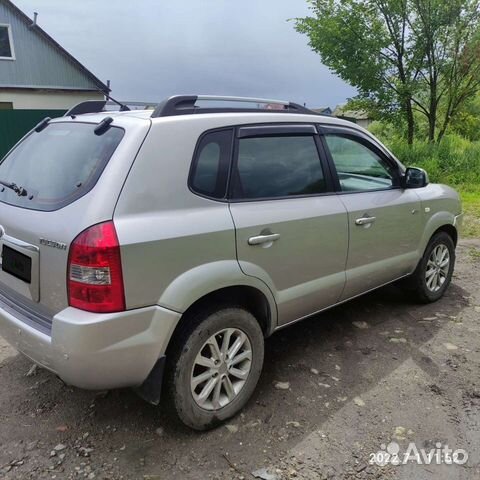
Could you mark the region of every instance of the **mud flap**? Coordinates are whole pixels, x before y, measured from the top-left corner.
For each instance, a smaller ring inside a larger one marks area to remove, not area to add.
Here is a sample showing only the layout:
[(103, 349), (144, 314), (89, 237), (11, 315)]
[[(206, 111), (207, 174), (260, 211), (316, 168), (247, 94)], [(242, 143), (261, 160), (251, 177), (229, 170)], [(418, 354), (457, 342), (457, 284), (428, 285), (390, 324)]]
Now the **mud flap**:
[(153, 405), (158, 405), (160, 402), (164, 372), (166, 360), (166, 356), (161, 356), (158, 360), (145, 381), (138, 387), (134, 389), (135, 393), (141, 397), (144, 400)]

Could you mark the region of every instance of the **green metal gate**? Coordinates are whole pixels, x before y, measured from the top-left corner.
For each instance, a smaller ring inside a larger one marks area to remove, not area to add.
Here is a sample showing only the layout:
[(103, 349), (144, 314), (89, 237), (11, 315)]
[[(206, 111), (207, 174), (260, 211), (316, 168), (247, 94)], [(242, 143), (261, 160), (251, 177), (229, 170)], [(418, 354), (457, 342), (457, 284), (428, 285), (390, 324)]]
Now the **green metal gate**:
[(49, 117), (53, 118), (62, 116), (65, 112), (64, 110), (0, 110), (0, 159), (29, 131), (45, 117)]

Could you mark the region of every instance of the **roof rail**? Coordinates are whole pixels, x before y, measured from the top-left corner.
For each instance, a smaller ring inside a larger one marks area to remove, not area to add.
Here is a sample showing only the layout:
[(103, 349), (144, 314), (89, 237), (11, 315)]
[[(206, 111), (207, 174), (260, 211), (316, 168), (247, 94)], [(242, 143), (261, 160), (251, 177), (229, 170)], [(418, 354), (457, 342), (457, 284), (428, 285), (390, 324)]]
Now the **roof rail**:
[[(152, 113), (151, 118), (199, 113), (214, 113), (237, 112), (254, 112), (289, 113), (318, 114), (301, 105), (292, 102), (260, 98), (239, 97), (231, 96), (188, 95), (177, 95), (169, 98), (160, 103)], [(200, 107), (196, 105), (197, 101), (252, 103), (266, 105), (262, 108), (220, 107)]]

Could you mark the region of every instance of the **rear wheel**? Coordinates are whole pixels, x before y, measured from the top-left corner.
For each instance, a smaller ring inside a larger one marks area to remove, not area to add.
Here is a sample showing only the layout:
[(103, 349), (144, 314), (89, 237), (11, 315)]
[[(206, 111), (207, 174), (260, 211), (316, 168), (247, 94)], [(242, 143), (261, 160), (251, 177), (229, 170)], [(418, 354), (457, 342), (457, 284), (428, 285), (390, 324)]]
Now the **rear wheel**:
[(239, 412), (246, 403), (254, 391), (262, 370), (264, 353), (264, 340), (262, 331), (256, 319), (250, 312), (238, 307), (231, 307), (215, 310), (203, 310), (194, 315), (184, 323), (185, 327), (176, 337), (169, 356), (168, 387), (171, 402), (179, 418), (189, 427), (199, 430), (204, 430), (215, 426)]
[(426, 249), (423, 257), (412, 276), (407, 279), (406, 286), (414, 295), (418, 300), (424, 303), (435, 302), (443, 296), (451, 281), (453, 273), (455, 261), (455, 246), (451, 236), (444, 232), (439, 232), (432, 237)]

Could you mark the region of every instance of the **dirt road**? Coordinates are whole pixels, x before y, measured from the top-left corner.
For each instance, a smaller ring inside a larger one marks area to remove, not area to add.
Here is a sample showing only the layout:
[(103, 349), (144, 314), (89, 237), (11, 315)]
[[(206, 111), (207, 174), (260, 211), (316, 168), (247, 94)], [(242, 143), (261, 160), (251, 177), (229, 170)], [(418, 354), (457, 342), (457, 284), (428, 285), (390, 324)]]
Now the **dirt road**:
[[(265, 368), (255, 395), (242, 414), (225, 426), (204, 434), (194, 433), (180, 426), (159, 408), (150, 407), (128, 390), (98, 393), (86, 392), (66, 386), (52, 374), (40, 369), (27, 376), (32, 364), (0, 341), (0, 478), (11, 479), (196, 479), (255, 479), (286, 479), (398, 478), (411, 480), (434, 479), (474, 479), (480, 476), (480, 241), (463, 241), (458, 250), (458, 261), (454, 281), (445, 298), (433, 305), (421, 306), (414, 304), (396, 287), (387, 287), (277, 333), (267, 342)], [(369, 465), (371, 456), (392, 442), (401, 455), (412, 441), (418, 449), (435, 449), (437, 444), (465, 450), (470, 457), (464, 465), (420, 465), (413, 461), (403, 465)]]

